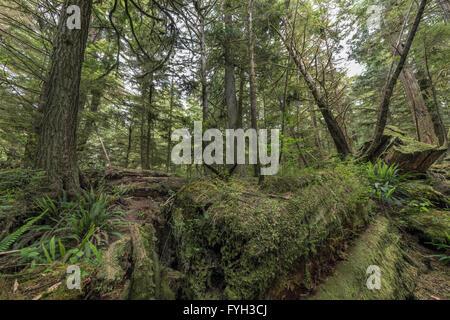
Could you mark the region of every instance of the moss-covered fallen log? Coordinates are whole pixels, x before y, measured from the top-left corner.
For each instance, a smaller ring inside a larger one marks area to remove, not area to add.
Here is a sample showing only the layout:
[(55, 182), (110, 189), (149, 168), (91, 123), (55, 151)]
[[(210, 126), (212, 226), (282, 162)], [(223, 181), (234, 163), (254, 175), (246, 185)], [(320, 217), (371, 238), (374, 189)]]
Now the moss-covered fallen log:
[[(423, 267), (419, 261), (414, 262), (412, 257), (407, 253), (400, 231), (386, 217), (378, 217), (357, 241), (348, 253), (348, 258), (339, 264), (333, 276), (328, 279), (317, 289), (317, 293), (310, 299), (327, 300), (392, 300), (396, 299), (403, 300), (413, 298), (417, 277)], [(369, 266), (379, 266), (381, 286), (377, 289), (367, 287), (367, 281), (370, 275), (366, 272)]]
[(283, 193), (276, 197), (268, 197), (264, 190), (271, 190), (281, 182), (278, 178), (268, 179), (262, 190), (244, 182), (200, 181), (189, 184), (181, 189), (173, 209), (167, 214), (175, 244), (178, 269), (185, 274), (182, 298), (195, 299), (250, 299), (285, 298), (294, 293), (308, 292), (319, 282), (327, 265), (308, 270), (308, 261), (322, 259), (324, 254), (336, 257), (321, 260), (331, 262), (339, 255), (339, 245), (352, 237), (366, 225), (373, 205), (367, 194), (366, 182), (353, 167), (339, 167), (316, 174), (313, 179), (297, 177), (298, 181), (284, 186)]
[(103, 299), (140, 300), (171, 300), (175, 299), (174, 288), (170, 286), (179, 278), (179, 274), (161, 265), (156, 247), (156, 243), (155, 230), (152, 225), (148, 225), (140, 226), (132, 224), (130, 227), (130, 235), (112, 244), (106, 252), (101, 267), (96, 276), (96, 280), (98, 285), (97, 295)]

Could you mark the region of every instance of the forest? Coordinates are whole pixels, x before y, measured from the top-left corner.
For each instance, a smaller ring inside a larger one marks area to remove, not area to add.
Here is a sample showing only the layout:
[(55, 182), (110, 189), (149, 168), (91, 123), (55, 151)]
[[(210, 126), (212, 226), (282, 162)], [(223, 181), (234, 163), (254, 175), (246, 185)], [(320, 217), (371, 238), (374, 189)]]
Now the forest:
[(450, 119), (448, 96), (450, 85), (450, 0), (0, 0), (0, 300), (450, 300), (450, 154), (448, 150)]

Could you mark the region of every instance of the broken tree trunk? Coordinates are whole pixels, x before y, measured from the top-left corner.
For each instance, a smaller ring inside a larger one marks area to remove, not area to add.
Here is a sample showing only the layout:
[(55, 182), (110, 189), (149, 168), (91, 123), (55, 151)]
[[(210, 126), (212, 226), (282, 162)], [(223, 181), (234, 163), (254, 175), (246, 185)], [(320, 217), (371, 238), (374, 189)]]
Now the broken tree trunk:
[(447, 150), (446, 146), (440, 147), (417, 141), (409, 137), (399, 129), (392, 126), (387, 126), (382, 137), (380, 145), (374, 152), (374, 158), (381, 158), (389, 165), (397, 164), (399, 169), (401, 172), (422, 173), (426, 172)]
[(411, 111), (415, 123), (418, 139), (419, 141), (430, 144), (436, 144), (439, 140), (436, 134), (432, 118), (428, 110), (418, 82), (411, 68), (406, 62), (400, 76)]
[[(379, 106), (378, 116), (375, 130), (374, 137), (369, 147), (364, 153), (366, 158), (373, 161), (378, 157), (376, 157), (377, 151), (383, 146), (383, 133), (386, 127), (387, 119), (391, 98), (393, 94), (394, 88), (406, 62), (408, 54), (417, 31), (427, 3), (427, 0), (422, 0), (419, 7), (414, 23), (409, 33), (407, 41), (403, 47), (400, 55), (400, 59), (394, 72), (390, 77), (390, 70), (388, 78), (384, 91), (383, 89), (381, 102)], [(400, 41), (403, 31), (400, 34), (398, 43), (400, 46)], [(400, 48), (397, 45), (396, 51)], [(392, 63), (391, 68), (392, 70), (393, 65)]]

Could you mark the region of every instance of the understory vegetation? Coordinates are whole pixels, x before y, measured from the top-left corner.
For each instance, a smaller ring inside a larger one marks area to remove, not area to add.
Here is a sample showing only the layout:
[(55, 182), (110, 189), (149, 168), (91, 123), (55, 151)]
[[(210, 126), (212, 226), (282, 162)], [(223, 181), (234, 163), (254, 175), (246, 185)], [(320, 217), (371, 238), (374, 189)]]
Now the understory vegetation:
[[(450, 0), (45, 0), (0, 0), (0, 300), (83, 299), (123, 300), (226, 299), (450, 299), (450, 193), (449, 122)], [(373, 291), (366, 283), (371, 266), (382, 271), (382, 288)], [(79, 280), (80, 288), (72, 291), (67, 281)]]
[[(344, 259), (346, 278), (338, 281), (349, 281), (348, 296), (360, 294), (367, 298), (414, 298), (414, 275), (425, 269), (409, 262), (415, 254), (405, 243), (399, 232), (406, 232), (418, 237), (418, 241), (430, 249), (425, 259), (437, 259), (444, 267), (449, 261), (449, 198), (434, 189), (427, 180), (418, 180), (398, 173), (396, 166), (387, 166), (380, 162), (373, 164), (333, 159), (323, 168), (300, 170), (293, 175), (267, 178), (260, 187), (250, 179), (233, 178), (227, 182), (216, 178), (187, 180), (177, 191), (151, 188), (165, 195), (165, 201), (151, 219), (140, 211), (137, 219), (144, 219), (142, 228), (125, 216), (129, 199), (141, 189), (120, 184), (127, 181), (125, 172), (99, 179), (100, 183), (97, 190), (84, 191), (79, 197), (69, 201), (65, 192), (56, 201), (45, 195), (45, 190), (32, 196), (19, 192), (23, 186), (42, 177), (40, 172), (17, 169), (1, 171), (11, 181), (2, 185), (2, 194), (9, 194), (2, 204), (26, 208), (29, 218), (19, 223), (4, 214), (0, 220), (1, 225), (10, 225), (9, 235), (0, 240), (0, 259), (3, 271), (0, 280), (3, 291), (19, 279), (24, 296), (16, 294), (15, 298), (32, 298), (38, 294), (32, 290), (41, 272), (63, 283), (62, 287), (42, 296), (49, 299), (93, 297), (111, 299), (265, 299), (342, 298), (346, 295), (331, 287), (334, 266)], [(382, 263), (389, 271), (389, 285), (378, 295), (362, 292), (351, 277), (364, 277), (364, 269), (351, 259), (365, 259), (364, 263)], [(74, 264), (82, 266), (85, 291), (73, 293), (64, 288), (65, 268)], [(391, 254), (402, 267), (389, 266), (388, 250), (385, 244), (369, 246), (364, 250), (355, 248), (354, 258), (345, 258), (349, 249), (361, 237), (373, 237), (373, 241), (393, 245)], [(390, 241), (383, 232), (377, 233), (372, 225), (381, 223), (380, 228), (389, 228)], [(2, 298), (14, 298), (4, 294)]]

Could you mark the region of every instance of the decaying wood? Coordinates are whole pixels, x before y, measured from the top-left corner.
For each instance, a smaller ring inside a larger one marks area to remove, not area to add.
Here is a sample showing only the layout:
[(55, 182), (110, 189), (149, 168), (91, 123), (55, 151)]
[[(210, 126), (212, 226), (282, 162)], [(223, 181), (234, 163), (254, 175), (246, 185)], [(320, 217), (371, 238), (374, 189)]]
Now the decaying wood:
[(378, 148), (373, 153), (374, 157), (383, 159), (388, 165), (398, 165), (400, 171), (404, 172), (421, 173), (425, 172), (447, 151), (447, 147), (440, 147), (416, 141), (414, 139), (410, 138), (402, 131), (392, 126), (387, 126), (381, 139), (381, 142)]

